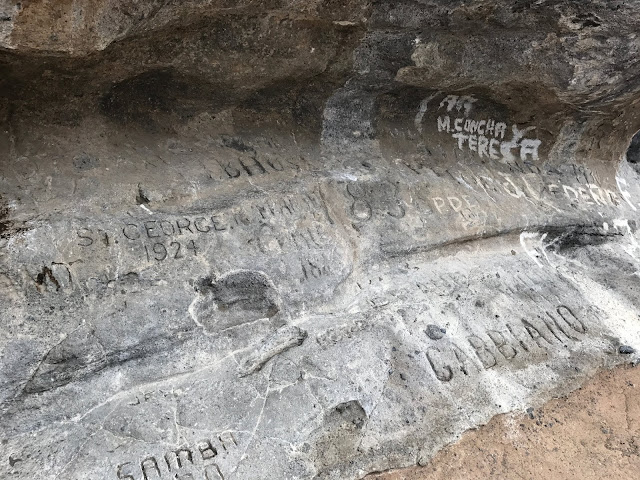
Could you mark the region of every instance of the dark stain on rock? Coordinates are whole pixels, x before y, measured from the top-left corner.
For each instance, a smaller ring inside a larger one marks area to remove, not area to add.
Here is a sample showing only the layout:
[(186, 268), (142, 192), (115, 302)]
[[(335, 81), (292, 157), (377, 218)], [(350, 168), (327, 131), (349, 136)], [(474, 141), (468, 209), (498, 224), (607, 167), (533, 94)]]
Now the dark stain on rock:
[(437, 340), (443, 338), (446, 333), (446, 329), (445, 329), (434, 324), (429, 324), (426, 329), (425, 332), (430, 339)]
[(637, 132), (632, 139), (629, 147), (626, 154), (627, 160), (633, 167), (636, 171), (640, 173), (640, 132)]
[(201, 296), (193, 312), (199, 323), (209, 330), (218, 331), (244, 324), (260, 319), (274, 317), (280, 310), (278, 303), (279, 296), (271, 280), (262, 272), (246, 270), (241, 270), (228, 273), (216, 279), (207, 278), (200, 281), (196, 289)]
[(6, 232), (9, 228), (11, 224), (8, 220), (8, 208), (4, 205), (0, 204), (0, 238), (7, 238)]
[(247, 153), (247, 152), (256, 154), (256, 149), (250, 146), (244, 143), (243, 140), (237, 137), (233, 137), (225, 135), (223, 135), (221, 139), (225, 147), (231, 148), (240, 152)]
[(219, 310), (226, 312), (237, 311), (250, 312), (254, 312), (267, 317), (272, 317), (279, 311), (275, 301), (275, 297), (271, 283), (266, 275), (260, 272), (248, 271), (241, 271), (228, 274), (220, 279), (216, 284), (212, 286), (212, 292)]
[(367, 418), (366, 413), (358, 400), (347, 401), (336, 406), (330, 414), (333, 418), (333, 421), (337, 421), (342, 428), (353, 429), (362, 429)]
[(39, 286), (44, 286), (47, 281), (49, 281), (56, 287), (56, 291), (60, 290), (61, 287), (60, 284), (49, 267), (44, 266), (42, 270), (36, 277), (36, 284)]
[[(553, 239), (553, 244), (555, 249), (560, 252), (586, 246), (601, 245), (623, 235), (623, 232), (612, 229), (605, 231), (600, 225), (576, 225), (574, 226), (555, 228), (547, 228), (546, 231), (549, 235), (549, 239)], [(631, 221), (628, 226), (635, 232), (635, 222)]]
[(19, 227), (14, 224), (16, 223), (9, 219), (9, 209), (7, 204), (0, 195), (0, 238), (4, 239), (8, 239), (13, 235), (17, 233), (27, 231), (27, 228), (23, 227)]
[(138, 184), (138, 189), (136, 197), (136, 204), (139, 205), (145, 205), (150, 203), (150, 200), (144, 190), (141, 184)]
[(318, 431), (315, 443), (315, 458), (314, 462), (318, 473), (315, 478), (344, 478), (343, 471), (345, 466), (357, 453), (362, 433), (368, 417), (360, 402), (356, 400), (351, 400), (339, 404), (325, 414), (324, 422)]
[(122, 364), (126, 362), (155, 355), (175, 348), (193, 335), (191, 331), (168, 332), (146, 339), (139, 343), (126, 347), (109, 348), (104, 346), (94, 332), (86, 327), (80, 327), (72, 332), (60, 343), (54, 346), (44, 357), (23, 389), (23, 393), (30, 394), (43, 392), (61, 387), (75, 381), (79, 381), (109, 367)]
[(88, 170), (96, 168), (99, 164), (98, 158), (85, 153), (80, 154), (74, 157), (73, 162), (74, 167), (80, 170)]
[(24, 393), (39, 393), (68, 384), (85, 370), (91, 367), (92, 371), (99, 370), (105, 366), (105, 356), (102, 348), (92, 332), (85, 328), (81, 328), (71, 333), (60, 343), (52, 348), (43, 359), (24, 389)]
[(101, 113), (110, 119), (121, 124), (135, 124), (150, 132), (160, 132), (166, 130), (165, 126), (186, 121), (202, 110), (217, 110), (217, 106), (223, 102), (216, 93), (216, 89), (208, 83), (192, 76), (180, 74), (173, 69), (160, 69), (146, 72), (126, 79), (114, 85), (102, 98), (99, 105)]

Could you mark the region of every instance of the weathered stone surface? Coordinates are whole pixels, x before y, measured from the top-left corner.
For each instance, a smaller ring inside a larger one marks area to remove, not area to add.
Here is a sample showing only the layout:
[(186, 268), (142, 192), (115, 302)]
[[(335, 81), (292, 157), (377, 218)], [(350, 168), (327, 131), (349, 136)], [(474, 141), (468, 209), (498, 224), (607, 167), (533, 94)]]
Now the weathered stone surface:
[(640, 188), (634, 133), (639, 129), (640, 65), (637, 60), (640, 2), (492, 1), (318, 2), (211, 2), (29, 1), (0, 3), (0, 307), (2, 312), (0, 390), (0, 478), (149, 479), (159, 478), (252, 479), (359, 478), (371, 472), (425, 463), (445, 445), (499, 413), (526, 408), (577, 387), (599, 367), (637, 360), (619, 348), (640, 348), (637, 229)]
[(364, 477), (368, 480), (448, 480), (452, 478), (471, 480), (482, 478), (511, 478), (516, 474), (523, 478), (557, 480), (569, 478), (581, 478), (585, 480), (599, 480), (607, 478), (629, 478), (640, 466), (638, 446), (640, 418), (640, 399), (635, 392), (640, 380), (640, 369), (632, 367), (620, 367), (600, 372), (579, 389), (565, 397), (551, 400), (539, 408), (494, 417), (487, 425), (466, 433), (460, 441), (441, 450), (427, 466), (395, 470)]

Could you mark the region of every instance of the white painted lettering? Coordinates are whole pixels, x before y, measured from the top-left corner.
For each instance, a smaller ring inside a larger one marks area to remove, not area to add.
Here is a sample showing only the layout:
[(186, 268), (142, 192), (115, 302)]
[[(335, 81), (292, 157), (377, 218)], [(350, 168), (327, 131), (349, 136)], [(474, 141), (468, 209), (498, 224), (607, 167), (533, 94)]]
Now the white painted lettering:
[(539, 158), (538, 149), (541, 144), (541, 141), (536, 139), (535, 140), (531, 139), (523, 139), (520, 144), (521, 147), (520, 152), (520, 157), (523, 162), (527, 159), (527, 155), (531, 156), (532, 160), (537, 161)]
[(460, 212), (462, 209), (462, 205), (463, 207), (462, 201), (456, 197), (447, 197), (448, 202), (451, 207), (455, 212)]
[(489, 140), (483, 135), (479, 135), (478, 140), (478, 153), (480, 157), (481, 158), (482, 158), (489, 155), (488, 152)]
[(574, 196), (576, 201), (577, 200), (579, 199), (577, 191), (573, 188), (566, 185), (562, 185), (563, 190), (565, 195), (568, 200), (571, 200), (571, 198), (569, 194), (569, 190)]
[(490, 118), (487, 122), (486, 133), (487, 136), (492, 135), (494, 134), (495, 121), (491, 119)]
[(581, 187), (578, 187), (577, 190), (579, 194), (581, 199), (587, 204), (592, 205), (593, 203), (589, 197), (585, 188)]
[(490, 138), (489, 150), (489, 154), (490, 158), (494, 160), (498, 160), (500, 158), (498, 154), (498, 149), (497, 151), (496, 146), (500, 146), (500, 142), (494, 138)]
[(499, 135), (501, 139), (504, 139), (504, 137), (506, 130), (506, 125), (504, 122), (500, 122), (495, 125), (495, 135), (496, 139)]
[(470, 150), (473, 151), (477, 151), (477, 147), (478, 143), (477, 141), (477, 137), (475, 134), (471, 134), (468, 139), (469, 147)]
[[(601, 205), (606, 206), (606, 202), (604, 198), (601, 194), (602, 191), (599, 186), (592, 184), (587, 184), (587, 187), (591, 196), (595, 202), (596, 205)], [(601, 193), (595, 194), (597, 193), (593, 192), (596, 190)]]
[(621, 195), (624, 200), (634, 211), (637, 210), (636, 206), (632, 203), (631, 198), (631, 194), (626, 190), (627, 182), (626, 180), (622, 178), (616, 177), (616, 183), (619, 191)]
[(448, 134), (450, 131), (450, 117), (448, 116), (440, 117), (439, 115), (438, 120), (438, 130), (439, 132), (446, 131)]
[(460, 150), (463, 150), (464, 143), (469, 137), (470, 136), (460, 133), (455, 133), (457, 134), (453, 134), (452, 137), (458, 139), (458, 146)]
[(433, 197), (432, 200), (434, 204), (434, 205), (440, 214), (442, 214), (442, 207), (446, 206), (445, 205), (445, 200), (440, 197)]

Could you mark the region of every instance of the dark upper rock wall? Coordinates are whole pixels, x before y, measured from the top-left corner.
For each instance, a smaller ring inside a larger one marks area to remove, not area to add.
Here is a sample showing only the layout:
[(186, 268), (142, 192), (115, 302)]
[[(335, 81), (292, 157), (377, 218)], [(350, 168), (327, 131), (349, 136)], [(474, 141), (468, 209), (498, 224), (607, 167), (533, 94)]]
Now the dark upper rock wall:
[(156, 479), (360, 478), (368, 472), (426, 462), (440, 448), (497, 413), (523, 408), (576, 387), (597, 368), (626, 361), (620, 345), (640, 346), (637, 291), (640, 184), (634, 134), (638, 130), (640, 1), (485, 1), (316, 2), (304, 1), (44, 1), (0, 2), (0, 319), (0, 478)]

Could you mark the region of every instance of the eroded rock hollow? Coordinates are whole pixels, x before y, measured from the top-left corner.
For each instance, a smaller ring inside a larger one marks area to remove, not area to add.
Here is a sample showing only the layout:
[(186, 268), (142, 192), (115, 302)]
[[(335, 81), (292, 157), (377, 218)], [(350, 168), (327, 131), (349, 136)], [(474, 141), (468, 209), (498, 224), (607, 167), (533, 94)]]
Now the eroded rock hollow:
[(500, 413), (523, 409), (575, 389), (598, 369), (633, 360), (640, 345), (638, 243), (640, 196), (640, 124), (640, 1), (410, 0), (397, 1), (237, 0), (0, 0), (0, 477), (10, 479), (357, 479), (376, 471), (427, 463), (441, 448)]

